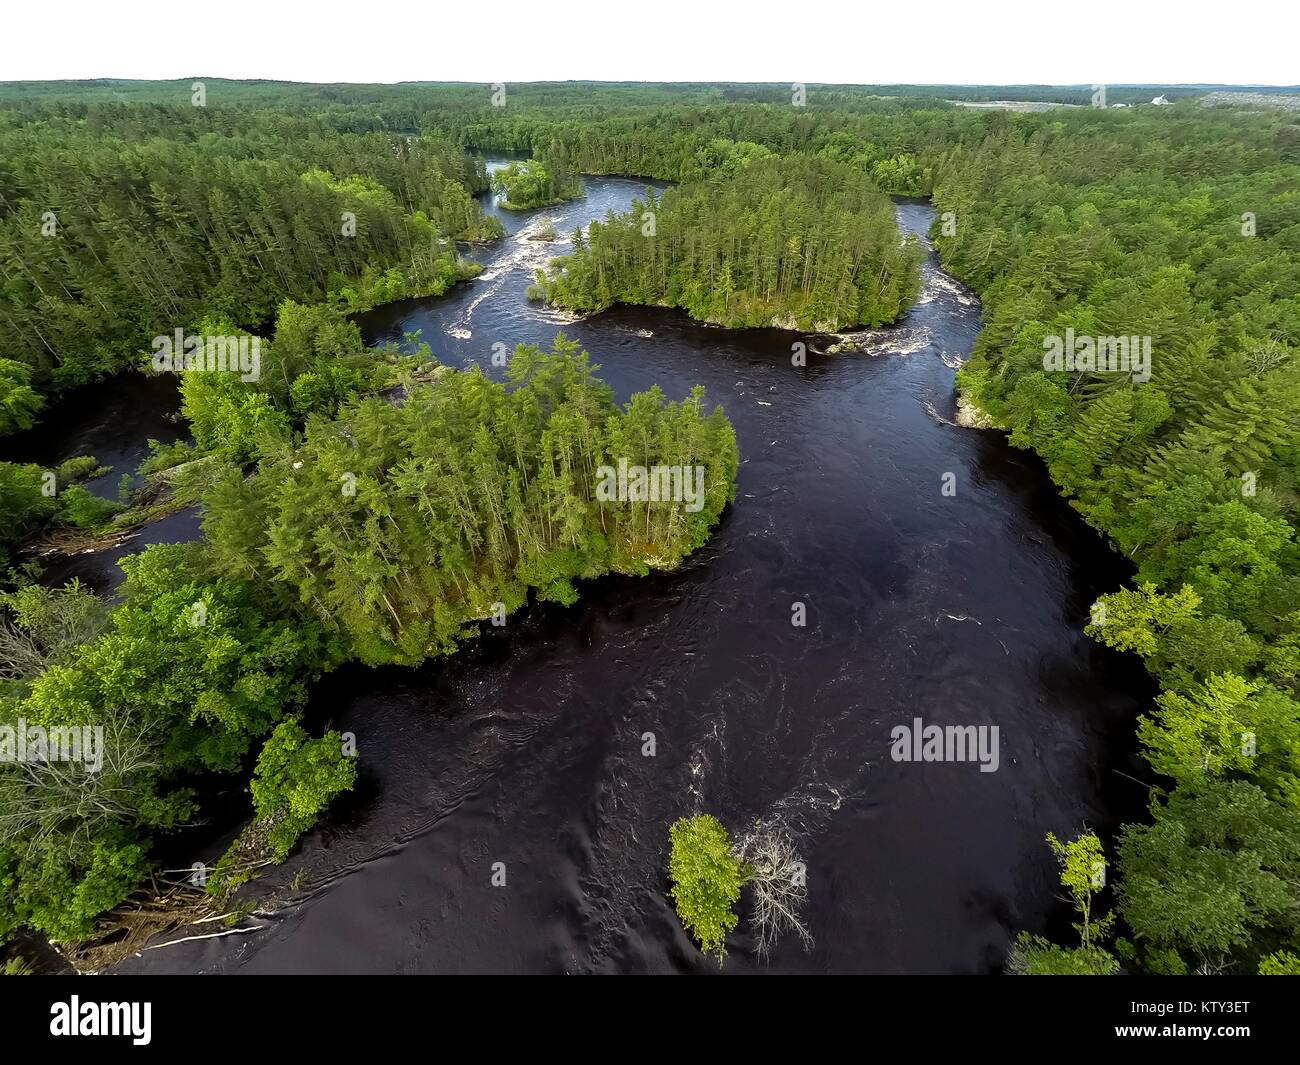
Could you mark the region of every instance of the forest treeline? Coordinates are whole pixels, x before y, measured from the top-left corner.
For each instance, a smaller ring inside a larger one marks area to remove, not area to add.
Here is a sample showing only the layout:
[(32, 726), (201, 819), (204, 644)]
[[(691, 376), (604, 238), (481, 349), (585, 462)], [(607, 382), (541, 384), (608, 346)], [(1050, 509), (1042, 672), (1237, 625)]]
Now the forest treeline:
[(40, 395), (122, 370), (157, 336), (214, 313), (248, 329), (267, 321), (283, 298), (330, 300), (354, 310), (406, 296), (439, 293), (476, 268), (458, 255), (453, 240), (485, 240), (500, 235), (499, 224), (483, 215), (474, 194), (488, 187), (485, 170), (445, 137), (402, 135), (394, 131), (342, 132), (323, 121), (258, 111), (222, 112), (185, 103), (185, 107), (0, 109), (0, 360), (0, 433), (27, 426)]
[[(271, 80), (244, 81), (210, 78), (203, 81), (212, 101), (223, 106), (275, 108), (282, 112), (339, 115), (349, 123), (369, 122), (371, 128), (417, 128), (432, 110), (481, 110), (491, 95), (503, 96), (510, 106), (547, 108), (582, 107), (593, 113), (602, 108), (742, 104), (789, 106), (796, 86), (789, 82), (635, 82), (577, 81), (510, 83), (425, 82), (392, 84), (279, 82)], [(812, 82), (803, 85), (809, 106), (830, 107), (838, 111), (889, 108), (895, 111), (942, 108), (952, 101), (1044, 101), (1088, 107), (1097, 88), (1093, 85), (825, 84)], [(115, 103), (137, 106), (188, 100), (194, 83), (191, 79), (159, 81), (105, 78), (70, 81), (0, 82), (0, 105), (19, 106), (56, 102), (66, 106)], [(1144, 103), (1161, 93), (1177, 100), (1205, 92), (1209, 86), (1150, 83), (1107, 85), (1107, 100)], [(1216, 86), (1259, 93), (1290, 93), (1296, 86)]]
[(565, 106), (546, 108), (514, 107), (439, 111), (429, 116), (460, 143), (473, 150), (525, 152), (563, 160), (580, 173), (632, 176), (684, 183), (711, 179), (731, 169), (757, 146), (772, 153), (814, 155), (854, 165), (887, 193), (916, 196), (930, 191), (922, 158), (969, 136), (979, 138), (983, 116), (953, 108), (918, 110), (919, 101), (895, 102), (866, 98), (858, 109), (791, 108), (787, 96), (782, 106), (696, 105), (671, 107)]
[(708, 180), (691, 181), (654, 198), (653, 189), (626, 214), (591, 223), (586, 234), (575, 233), (573, 254), (553, 261), (550, 272), (537, 280), (546, 300), (571, 310), (598, 311), (618, 302), (682, 307), (695, 318), (736, 328), (773, 326), (829, 331), (860, 325), (878, 326), (894, 320), (918, 296), (921, 247), (914, 239), (900, 240), (891, 202), (857, 168), (816, 156), (777, 156), (757, 144), (737, 144)]
[[(284, 304), (256, 383), (231, 374), (191, 373), (183, 377), (183, 404), (196, 441), (161, 453), (157, 465), (196, 471), (205, 541), (154, 546), (122, 563), (128, 577), (114, 608), (75, 584), (55, 590), (32, 583), (5, 595), (0, 622), (0, 726), (19, 731), (95, 721), (105, 730), (96, 772), (79, 763), (4, 761), (0, 771), (0, 938), (23, 926), (60, 941), (88, 935), (99, 916), (129, 896), (152, 872), (152, 844), (200, 816), (211, 775), (251, 772), (252, 819), (206, 883), (220, 897), (269, 861), (282, 860), (319, 811), (355, 780), (355, 766), (336, 732), (310, 739), (297, 721), (310, 681), (345, 661), (412, 664), (453, 650), (489, 619), (503, 619), (530, 599), (575, 602), (577, 579), (671, 568), (704, 542), (732, 497), (739, 460), (733, 429), (719, 408), (706, 413), (701, 389), (674, 403), (652, 388), (618, 407), (585, 353), (561, 334), (550, 352), (520, 345), (502, 382), (436, 366), (426, 346), (416, 357), (364, 349), (356, 328), (331, 306)], [(601, 470), (622, 461), (650, 467), (692, 467), (701, 473), (698, 500), (601, 496)]]

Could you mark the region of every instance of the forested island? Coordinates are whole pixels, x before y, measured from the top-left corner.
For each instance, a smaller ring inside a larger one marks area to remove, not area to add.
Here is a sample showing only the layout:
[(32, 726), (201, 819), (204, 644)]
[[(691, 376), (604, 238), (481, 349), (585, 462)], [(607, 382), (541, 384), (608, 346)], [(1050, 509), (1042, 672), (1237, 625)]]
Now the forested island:
[(562, 162), (547, 162), (537, 158), (525, 162), (513, 162), (494, 173), (491, 179), (493, 189), (501, 194), (498, 205), (506, 210), (525, 210), (556, 205), (580, 197), (582, 190), (578, 176)]
[[(151, 338), (173, 331), (261, 339), (260, 377), (187, 372), (179, 383), (189, 441), (158, 448), (116, 502), (79, 487), (100, 465), (86, 454), (51, 470), (30, 462), (0, 462), (0, 545), (6, 553), (0, 723), (54, 727), (90, 719), (107, 724), (102, 770), (91, 776), (6, 760), (0, 779), (0, 938), (26, 929), (61, 942), (85, 937), (158, 869), (157, 845), (192, 821), (214, 776), (250, 782), (250, 821), (207, 886), (218, 897), (280, 858), (356, 774), (337, 733), (310, 736), (299, 721), (310, 683), (345, 662), (408, 665), (451, 652), (493, 618), (539, 601), (572, 604), (582, 579), (671, 569), (707, 541), (733, 497), (741, 457), (731, 423), (697, 391), (673, 402), (653, 387), (618, 405), (579, 345), (559, 334), (550, 351), (520, 344), (498, 377), (439, 366), (432, 343), (368, 348), (348, 314), (406, 297), (439, 295), (478, 272), (466, 246), (502, 235), (476, 197), (494, 187), (520, 210), (577, 196), (581, 174), (615, 174), (675, 183), (573, 236), (573, 249), (537, 277), (535, 294), (564, 309), (595, 313), (620, 304), (677, 307), (703, 323), (823, 331), (894, 323), (918, 297), (921, 248), (894, 225), (889, 197), (930, 196), (938, 213), (932, 237), (944, 265), (983, 299), (983, 332), (957, 380), (968, 400), (1017, 447), (1037, 453), (1070, 505), (1137, 569), (1079, 621), (1101, 644), (1138, 655), (1161, 689), (1134, 727), (1148, 770), (1146, 812), (1104, 838), (1085, 829), (1049, 843), (1082, 924), (1069, 942), (1022, 934), (1006, 959), (1013, 973), (1300, 973), (1300, 555), (1294, 535), (1300, 489), (1300, 129), (1289, 115), (1186, 105), (1018, 114), (961, 109), (928, 92), (883, 95), (841, 87), (794, 108), (785, 89), (693, 86), (519, 86), (504, 109), (473, 85), (323, 87), (212, 82), (224, 105), (196, 108), (178, 83), (134, 83), (121, 101), (97, 83), (0, 86), (0, 432), (58, 417), (59, 396), (77, 385), (148, 366)], [(120, 601), (44, 582), (25, 547), (42, 530), (123, 530), (179, 506), (201, 507), (203, 542), (156, 545), (125, 561)], [(717, 892), (683, 913), (703, 949), (719, 952), (743, 878), (760, 865), (714, 821), (690, 820), (674, 833), (673, 882), (687, 898), (704, 857)], [(704, 469), (702, 505), (603, 499), (598, 472), (619, 463)], [(1088, 363), (1052, 369), (1043, 354), (1064, 336), (1146, 339), (1150, 377)], [(483, 152), (527, 153), (488, 181)], [(1111, 872), (1101, 885), (1084, 875), (1100, 861)]]
[(551, 273), (537, 279), (542, 297), (569, 310), (600, 311), (617, 302), (681, 307), (698, 319), (736, 328), (772, 326), (822, 331), (892, 322), (918, 295), (920, 249), (913, 241), (900, 242), (891, 204), (857, 167), (817, 157), (781, 157), (755, 146), (736, 145), (708, 179), (690, 182), (636, 204), (629, 215), (591, 224), (586, 234), (574, 234), (575, 253), (554, 261)]

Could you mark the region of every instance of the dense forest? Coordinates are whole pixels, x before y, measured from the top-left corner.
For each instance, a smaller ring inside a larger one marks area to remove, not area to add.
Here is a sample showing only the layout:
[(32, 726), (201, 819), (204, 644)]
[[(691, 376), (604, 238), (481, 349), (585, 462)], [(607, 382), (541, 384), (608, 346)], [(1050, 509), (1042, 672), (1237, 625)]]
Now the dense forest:
[[(1300, 448), (1300, 130), (1289, 116), (1195, 106), (1011, 114), (954, 108), (939, 89), (836, 88), (791, 107), (789, 86), (512, 86), (504, 108), (482, 86), (287, 86), (210, 82), (210, 107), (191, 107), (188, 84), (140, 83), (3, 87), (0, 106), (0, 432), (30, 426), (50, 393), (140, 363), (152, 335), (181, 323), (219, 332), (269, 331), (261, 381), (193, 374), (181, 386), (194, 442), (155, 457), (203, 507), (206, 544), (156, 547), (129, 561), (121, 602), (112, 608), (77, 586), (50, 590), (11, 571), (3, 621), (5, 721), (108, 720), (112, 738), (95, 785), (5, 766), (0, 786), (0, 935), (23, 925), (57, 938), (80, 935), (147, 875), (151, 841), (192, 816), (200, 773), (254, 771), (257, 832), (232, 859), (231, 879), (250, 855), (285, 854), (295, 834), (351, 779), (333, 744), (307, 738), (293, 721), (311, 679), (342, 661), (411, 663), (449, 650), (479, 622), (534, 597), (570, 602), (581, 577), (671, 566), (703, 541), (731, 496), (738, 459), (731, 427), (696, 394), (673, 405), (652, 389), (620, 410), (572, 343), (517, 351), (505, 381), (437, 368), (430, 356), (368, 350), (341, 312), (444, 288), (470, 272), (454, 243), (497, 235), (473, 197), (489, 185), (476, 151), (519, 151), (573, 173), (629, 175), (679, 184), (593, 226), (539, 286), (557, 304), (588, 311), (620, 302), (680, 305), (696, 317), (746, 327), (784, 319), (804, 328), (890, 321), (914, 298), (917, 249), (901, 244), (881, 193), (930, 196), (948, 222), (933, 234), (943, 264), (983, 298), (983, 332), (958, 384), (1015, 446), (1036, 451), (1073, 507), (1137, 567), (1134, 579), (1096, 604), (1088, 632), (1107, 646), (1138, 654), (1161, 686), (1134, 739), (1150, 766), (1150, 815), (1109, 840), (1060, 845), (1067, 872), (1085, 857), (1114, 867), (1103, 890), (1117, 913), (1067, 946), (1023, 936), (1009, 966), (1016, 972), (1300, 972), (1300, 550), (1295, 537)], [(705, 468), (706, 506), (610, 507), (593, 493), (591, 472), (616, 455)], [(95, 528), (111, 508), (69, 488), (48, 497), (37, 466), (0, 463), (1, 534), (11, 545), (49, 521)], [(1053, 337), (1142, 338), (1150, 353), (1150, 376), (1045, 363)], [(66, 485), (95, 469), (89, 457), (56, 475)], [(1071, 88), (1054, 102), (1087, 103)]]
[(0, 386), (0, 431), (27, 425), (35, 393), (64, 389), (128, 367), (148, 348), (149, 338), (214, 313), (248, 329), (266, 322), (282, 298), (325, 299), (352, 311), (408, 295), (437, 294), (475, 269), (457, 254), (453, 241), (491, 239), (501, 232), (496, 222), (484, 217), (472, 194), (487, 187), (486, 172), (457, 146), (435, 133), (420, 138), (391, 131), (342, 131), (319, 119), (188, 106), (182, 108), (102, 106), (41, 108), (29, 115), (0, 107)]
[(921, 249), (914, 241), (900, 242), (891, 204), (859, 170), (850, 165), (816, 157), (779, 157), (759, 145), (731, 145), (711, 180), (689, 182), (636, 205), (628, 215), (590, 224), (587, 233), (574, 235), (575, 253), (554, 262), (551, 274), (538, 280), (545, 299), (571, 310), (601, 310), (616, 302), (682, 307), (695, 318), (736, 328), (770, 326), (827, 331), (863, 324), (877, 326), (894, 320), (918, 295)]

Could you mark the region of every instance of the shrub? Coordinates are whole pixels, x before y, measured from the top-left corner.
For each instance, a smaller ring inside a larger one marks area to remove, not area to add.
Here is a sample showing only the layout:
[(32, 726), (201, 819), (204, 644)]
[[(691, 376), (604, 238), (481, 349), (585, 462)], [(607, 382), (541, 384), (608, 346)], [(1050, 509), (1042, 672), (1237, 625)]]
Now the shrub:
[(1009, 952), (1005, 971), (1013, 975), (1112, 975), (1118, 972), (1119, 964), (1115, 957), (1103, 949), (1095, 947), (1063, 948), (1041, 937), (1021, 932)]
[(337, 732), (330, 732), (312, 741), (296, 722), (286, 721), (276, 727), (262, 749), (251, 786), (255, 810), (259, 820), (269, 825), (268, 840), (274, 861), (283, 861), (297, 840), (335, 796), (353, 786), (356, 774), (355, 764), (342, 753), (342, 738)]
[(716, 952), (720, 965), (725, 956), (725, 937), (738, 923), (733, 907), (739, 899), (745, 868), (732, 854), (732, 844), (726, 829), (717, 819), (707, 814), (678, 820), (670, 829), (671, 848), (669, 870), (673, 884), (671, 896), (684, 928), (699, 942), (701, 950), (708, 955)]
[(80, 485), (73, 484), (63, 489), (58, 495), (59, 505), (57, 520), (61, 523), (81, 528), (94, 528), (122, 509), (121, 504), (96, 496)]

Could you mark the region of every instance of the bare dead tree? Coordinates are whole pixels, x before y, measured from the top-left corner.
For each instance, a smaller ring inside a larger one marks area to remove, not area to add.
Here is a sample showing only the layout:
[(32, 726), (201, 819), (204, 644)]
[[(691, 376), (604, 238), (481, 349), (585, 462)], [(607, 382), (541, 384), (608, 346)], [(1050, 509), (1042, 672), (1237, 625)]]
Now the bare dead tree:
[(805, 863), (799, 858), (793, 838), (782, 827), (759, 824), (734, 844), (733, 855), (745, 864), (747, 873), (746, 884), (751, 888), (753, 903), (751, 921), (759, 957), (766, 961), (775, 942), (788, 933), (797, 934), (805, 950), (811, 949), (814, 942), (802, 916), (807, 896)]
[(62, 588), (54, 589), (32, 586), (6, 596), (0, 602), (0, 679), (30, 680), (64, 657), (69, 650), (87, 642), (100, 632), (107, 623), (108, 608), (99, 597), (74, 580)]
[(102, 825), (131, 817), (135, 808), (135, 781), (161, 769), (155, 737), (131, 723), (131, 714), (114, 709), (103, 716), (102, 766), (95, 772), (82, 761), (20, 761), (0, 767), (0, 835), (26, 839), (33, 850), (56, 834), (67, 848), (89, 847)]
[(0, 613), (0, 677), (7, 679), (27, 680), (38, 676), (49, 664), (49, 652), (25, 629), (20, 626), (6, 613)]

